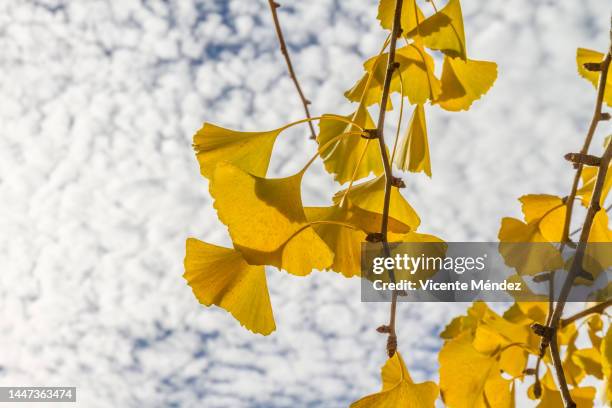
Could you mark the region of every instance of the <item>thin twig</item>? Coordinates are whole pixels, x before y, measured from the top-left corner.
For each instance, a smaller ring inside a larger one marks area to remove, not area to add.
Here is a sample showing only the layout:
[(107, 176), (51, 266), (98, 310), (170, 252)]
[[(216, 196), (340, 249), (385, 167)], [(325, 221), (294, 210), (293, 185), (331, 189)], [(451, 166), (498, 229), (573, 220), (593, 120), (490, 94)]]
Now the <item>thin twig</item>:
[(592, 314), (603, 314), (606, 309), (612, 305), (612, 299), (608, 299), (607, 301), (597, 304), (591, 307), (581, 311), (567, 318), (561, 320), (559, 327), (562, 328), (567, 326), (577, 320)]
[[(389, 96), (390, 86), (394, 70), (397, 68), (395, 61), (395, 55), (397, 39), (401, 34), (400, 18), (403, 0), (396, 0), (393, 24), (392, 29), (388, 59), (384, 82), (376, 133), (379, 144), (384, 170), (385, 178), (385, 189), (381, 227), (381, 233), (384, 252), (386, 257), (390, 257), (390, 251), (387, 236), (389, 212), (391, 188), (392, 188), (392, 170), (386, 148), (384, 137), (384, 125), (386, 112), (386, 108)], [(390, 310), (390, 316), (388, 330), (387, 352), (390, 358), (394, 355), (397, 349), (397, 337), (395, 327), (395, 321), (397, 301), (397, 291), (393, 291)], [(394, 282), (394, 274), (391, 272), (391, 278)]]
[[(582, 227), (579, 227), (570, 233), (570, 236), (576, 235), (578, 233), (582, 230)], [(612, 209), (612, 204), (611, 203), (608, 207), (607, 206), (605, 210), (608, 214)]]
[[(600, 201), (609, 164), (612, 157), (612, 145), (608, 145), (604, 154), (601, 158), (595, 185), (580, 237), (577, 250), (571, 267), (564, 282), (549, 325), (552, 335), (550, 341), (552, 359), (564, 404), (566, 408), (576, 407), (576, 403), (572, 399), (565, 377), (557, 344), (556, 334), (567, 299), (576, 278), (582, 270), (582, 263), (591, 228), (596, 214), (601, 208)], [(586, 150), (590, 144), (598, 124), (602, 118), (601, 109), (606, 85), (606, 81), (611, 59), (611, 52), (609, 49), (602, 63), (594, 114), (585, 141), (582, 153), (586, 154)], [(566, 220), (571, 218), (571, 210), (575, 196), (575, 192), (580, 175), (581, 166), (579, 163), (572, 190), (573, 195), (569, 195)], [(569, 222), (565, 222), (563, 240), (567, 240), (569, 228)]]
[[(306, 98), (302, 90), (295, 73), (293, 67), (286, 45), (276, 10), (281, 5), (273, 0), (268, 0), (274, 22), (275, 28), (281, 51), (285, 59), (290, 76), (295, 86), (301, 100), (307, 118), (311, 118), (308, 106), (311, 102)], [(311, 133), (310, 139), (316, 139), (316, 133), (311, 121), (308, 122)]]

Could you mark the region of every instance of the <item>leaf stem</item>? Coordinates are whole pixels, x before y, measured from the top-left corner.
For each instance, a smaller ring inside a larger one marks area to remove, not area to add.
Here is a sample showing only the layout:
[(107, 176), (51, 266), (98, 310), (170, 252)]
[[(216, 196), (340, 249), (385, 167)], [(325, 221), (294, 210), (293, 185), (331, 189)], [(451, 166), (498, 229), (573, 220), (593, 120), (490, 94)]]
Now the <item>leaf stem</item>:
[[(294, 70), (286, 45), (276, 9), (281, 5), (272, 0), (268, 0), (274, 23), (281, 51), (286, 62), (289, 74), (295, 86), (303, 106), (307, 118), (311, 118), (308, 106), (311, 102), (305, 97)], [(308, 122), (311, 134), (310, 139), (316, 140), (316, 133), (311, 121)]]

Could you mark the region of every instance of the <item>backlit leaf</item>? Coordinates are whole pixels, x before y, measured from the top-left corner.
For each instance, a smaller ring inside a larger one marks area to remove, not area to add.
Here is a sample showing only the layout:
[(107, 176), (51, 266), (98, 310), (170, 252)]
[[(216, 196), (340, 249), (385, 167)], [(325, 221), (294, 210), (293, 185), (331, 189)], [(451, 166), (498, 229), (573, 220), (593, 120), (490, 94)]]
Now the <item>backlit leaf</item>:
[(414, 29), (408, 32), (409, 37), (417, 35), (421, 38), (425, 46), (431, 49), (438, 50), (451, 57), (459, 57), (463, 59), (467, 59), (466, 52), (464, 28), (461, 8), (459, 0), (450, 0), (445, 7), (422, 22)]
[[(578, 189), (576, 194), (581, 197), (582, 206), (589, 207), (598, 173), (598, 167), (588, 166), (584, 166), (581, 174), (582, 186)], [(603, 187), (600, 200), (600, 205), (603, 205), (612, 187), (612, 164), (608, 169), (604, 183), (604, 187)]]
[(398, 154), (395, 159), (395, 162), (400, 169), (415, 172), (424, 172), (431, 178), (431, 168), (425, 118), (423, 105), (417, 105), (414, 110), (406, 136), (402, 140), (398, 148)]
[(249, 174), (229, 163), (220, 163), (217, 167), (210, 185), (210, 192), (215, 200), (214, 205), (222, 222), (227, 225), (235, 248), (241, 252), (248, 263), (254, 265), (271, 265), (296, 275), (307, 275), (314, 269), (323, 270), (332, 264), (333, 254), (324, 242), (308, 224), (302, 207), (300, 186), (303, 173), (284, 178), (266, 179)]
[(269, 164), (271, 154), (276, 138), (284, 128), (263, 132), (241, 132), (220, 127), (210, 123), (206, 123), (194, 136), (193, 144), (200, 167), (201, 174), (209, 180), (212, 176), (216, 165), (222, 161), (229, 162), (254, 175), (261, 177), (265, 177)]
[(207, 306), (216, 305), (228, 311), (244, 326), (252, 332), (266, 335), (275, 330), (275, 323), (267, 287), (265, 271), (263, 266), (254, 266), (247, 264), (240, 253), (232, 249), (216, 246), (190, 237), (186, 242), (185, 271), (184, 276), (196, 297), (202, 304)]
[(497, 63), (486, 61), (468, 60), (464, 61), (458, 58), (453, 58), (445, 57), (441, 79), (441, 93), (435, 102), (440, 105), (443, 109), (451, 111), (468, 110), (472, 103), (486, 93), (496, 80), (497, 74)]
[[(425, 20), (425, 17), (416, 3), (416, 0), (407, 0), (403, 2), (400, 19), (400, 24), (402, 29), (402, 33), (405, 35), (416, 27), (417, 23)], [(380, 0), (378, 8), (378, 13), (377, 18), (384, 29), (391, 30), (393, 22), (396, 0)]]
[[(383, 174), (383, 166), (377, 141), (365, 139), (359, 136), (351, 135), (339, 138), (337, 142), (328, 143), (333, 139), (346, 132), (358, 131), (357, 127), (342, 121), (334, 120), (334, 115), (325, 115), (319, 123), (320, 131), (316, 139), (320, 147), (324, 147), (320, 152), (326, 170), (333, 175), (336, 181), (343, 183), (350, 181), (354, 173), (357, 180), (366, 177), (372, 172), (376, 175)], [(365, 129), (373, 129), (375, 126), (366, 108), (361, 104), (355, 114), (342, 117), (358, 124)]]
[[(597, 88), (600, 76), (600, 72), (587, 70), (584, 66), (585, 63), (598, 63), (604, 60), (604, 56), (602, 53), (592, 50), (582, 48), (578, 48), (576, 58), (578, 73), (584, 78), (591, 82), (594, 87)], [(609, 70), (606, 80), (607, 84), (604, 95), (604, 100), (608, 106), (612, 106), (612, 87), (608, 84), (612, 83), (611, 79), (611, 75), (612, 70)]]
[[(382, 213), (384, 200), (385, 182), (385, 177), (382, 175), (373, 179), (354, 185), (346, 195), (346, 198), (350, 200), (353, 204), (364, 210), (380, 214)], [(415, 211), (400, 193), (398, 187), (392, 187), (391, 190), (389, 213), (391, 217), (415, 230), (420, 225), (420, 220)], [(338, 204), (344, 197), (346, 190), (343, 190), (336, 193), (333, 199), (334, 204)]]
[(605, 379), (606, 389), (605, 400), (608, 402), (612, 401), (612, 326), (610, 326), (607, 331), (601, 344), (600, 350), (602, 358), (602, 367), (603, 375)]
[(550, 242), (561, 242), (563, 233), (563, 229), (566, 213), (566, 206), (561, 198), (553, 195), (539, 194), (531, 194), (523, 196), (519, 199), (521, 201), (524, 218), (527, 223), (537, 223), (540, 232), (544, 238)]
[(429, 381), (422, 383), (414, 383), (411, 378), (403, 360), (398, 351), (384, 364), (381, 374), (383, 386), (380, 392), (367, 396), (351, 404), (351, 408), (433, 408), (438, 394), (438, 388), (435, 383)]
[[(328, 207), (308, 207), (304, 208), (308, 221), (317, 223), (312, 225), (312, 227), (334, 253), (334, 259), (331, 269), (342, 274), (347, 277), (361, 276), (361, 245), (366, 239), (366, 233), (379, 231), (381, 224), (381, 215), (364, 210), (352, 204), (348, 199), (344, 203)], [(389, 218), (389, 231), (408, 232), (411, 228), (393, 219)], [(355, 228), (350, 228), (344, 225), (317, 222), (327, 221), (351, 225)]]

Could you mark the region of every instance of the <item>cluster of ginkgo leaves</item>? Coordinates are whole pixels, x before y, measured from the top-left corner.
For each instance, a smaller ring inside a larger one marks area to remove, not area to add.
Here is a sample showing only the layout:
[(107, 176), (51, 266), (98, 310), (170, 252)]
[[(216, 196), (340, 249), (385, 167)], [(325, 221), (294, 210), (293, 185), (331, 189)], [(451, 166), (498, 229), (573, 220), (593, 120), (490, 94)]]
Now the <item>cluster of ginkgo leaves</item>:
[[(453, 406), (479, 406), (453, 402), (468, 396), (453, 386), (453, 364), (458, 364), (457, 359), (480, 361), (481, 366), (492, 368), (487, 376), (480, 370), (471, 370), (470, 384), (482, 391), (478, 398), (492, 406), (514, 406), (513, 392), (516, 380), (522, 381), (533, 375), (535, 379), (529, 388), (528, 397), (539, 401), (538, 407), (562, 407), (563, 402), (554, 380), (552, 362), (549, 354), (541, 355), (546, 371), (542, 376), (538, 368), (527, 368), (527, 356), (532, 354), (532, 360), (540, 355), (540, 338), (531, 333), (530, 326), (534, 323), (546, 324), (547, 317), (547, 303), (516, 303), (501, 318), (483, 304), (475, 304), (464, 317), (454, 319), (442, 335), (446, 342), (440, 354), (441, 370), (441, 386), (446, 402)], [(499, 233), (500, 249), (507, 263), (523, 266), (516, 268), (519, 276), (531, 276), (548, 271), (569, 269), (572, 263), (563, 259), (562, 253), (564, 245), (559, 244), (567, 241), (567, 225), (568, 207), (573, 204), (566, 198), (545, 194), (530, 194), (520, 198), (524, 220), (507, 217), (503, 219)], [(563, 346), (562, 367), (572, 399), (578, 408), (593, 407), (597, 389), (583, 384), (589, 376), (603, 381), (603, 402), (608, 405), (612, 400), (612, 332), (607, 313), (586, 315), (578, 326), (573, 322), (559, 327), (556, 334), (559, 345)], [(588, 275), (578, 277), (575, 283), (581, 285), (593, 285), (601, 271), (612, 266), (612, 254), (608, 247), (597, 243), (612, 243), (612, 233), (604, 204), (612, 184), (612, 172), (609, 168), (602, 186), (600, 198), (588, 236), (585, 260), (581, 268)], [(516, 260), (516, 253), (501, 250), (503, 246), (514, 243), (545, 243), (551, 256), (546, 256), (546, 262), (528, 262), (524, 259)], [(585, 165), (581, 168), (580, 185), (575, 195), (586, 209), (590, 207), (599, 170), (598, 166)], [(600, 64), (605, 56), (595, 51), (579, 48), (576, 57), (579, 74), (598, 88), (600, 73), (584, 68), (590, 64)], [(612, 93), (609, 76), (604, 82), (603, 102), (612, 107)], [(600, 291), (608, 301), (611, 285)], [(609, 135), (604, 141), (604, 151), (611, 142)], [(463, 350), (462, 358), (451, 350)], [(578, 341), (581, 335), (589, 340)], [(589, 265), (587, 260), (597, 260)], [(579, 349), (578, 344), (588, 345)], [(498, 398), (493, 405), (492, 398)]]
[[(368, 109), (381, 102), (389, 54), (389, 36), (378, 54), (364, 62), (364, 76), (345, 93), (346, 99), (357, 104), (349, 115), (329, 114), (288, 124), (273, 130), (256, 132), (235, 131), (207, 123), (194, 135), (194, 146), (202, 175), (207, 179), (219, 219), (227, 226), (234, 247), (225, 248), (192, 238), (187, 239), (184, 276), (199, 301), (206, 306), (216, 305), (228, 311), (251, 332), (268, 335), (276, 328), (266, 280), (265, 266), (271, 266), (297, 276), (304, 276), (315, 270), (332, 270), (347, 277), (360, 276), (361, 245), (369, 235), (380, 230), (385, 190), (385, 176), (379, 148), (370, 135), (376, 126)], [(482, 303), (476, 303), (468, 310), (467, 315), (455, 318), (442, 334), (445, 343), (440, 353), (440, 384), (413, 382), (400, 353), (395, 353), (382, 368), (382, 390), (353, 403), (354, 407), (433, 407), (438, 394), (449, 407), (514, 407), (516, 383), (531, 375), (528, 362), (539, 353), (539, 339), (528, 327), (534, 322), (544, 322), (548, 305), (544, 303), (517, 303), (500, 316)], [(432, 174), (425, 114), (425, 103), (450, 111), (466, 110), (491, 87), (497, 76), (496, 63), (468, 59), (460, 0), (450, 0), (439, 10), (434, 1), (427, 2), (432, 9), (424, 12), (415, 0), (406, 0), (401, 11), (401, 36), (389, 91), (400, 94), (400, 121), (405, 97), (413, 107), (412, 115), (402, 138), (399, 123), (390, 159), (399, 170)], [(612, 395), (611, 383), (612, 337), (600, 315), (593, 315), (584, 320), (591, 347), (579, 349), (576, 345), (579, 330), (574, 322), (565, 326), (558, 332), (560, 345), (565, 346), (564, 367), (572, 387), (572, 396), (579, 406), (591, 406), (595, 393), (595, 388), (579, 385), (587, 375), (607, 380), (607, 399)], [(530, 195), (522, 198), (525, 221), (505, 218), (499, 236), (502, 242), (559, 242), (566, 207), (563, 198), (547, 195)], [(297, 174), (281, 178), (266, 177), (275, 141), (286, 129), (311, 120), (318, 120), (317, 151)], [(391, 192), (388, 226), (390, 242), (441, 241), (436, 237), (416, 232), (420, 222), (419, 216), (400, 192), (400, 185), (393, 185)], [(304, 207), (301, 198), (301, 182), (310, 165), (319, 157), (325, 168), (343, 188), (333, 195), (332, 205), (325, 207)], [(549, 356), (542, 359), (547, 370), (540, 382), (531, 386), (528, 396), (540, 399), (540, 407), (557, 407), (561, 401), (551, 373)], [(602, 210), (596, 216), (591, 235), (596, 242), (612, 242), (606, 213)], [(597, 169), (586, 167), (582, 175), (582, 186), (578, 192), (584, 206), (589, 204)], [(377, 17), (384, 29), (391, 29), (396, 4), (395, 0), (380, 0)], [(601, 60), (601, 54), (579, 49), (578, 62), (580, 73), (595, 84), (598, 74), (582, 69), (582, 63)], [(435, 75), (433, 54), (443, 60), (440, 77)], [(606, 180), (604, 199), (612, 183), (612, 176)], [(605, 99), (609, 105), (612, 92), (606, 92)]]
[[(315, 270), (332, 270), (347, 277), (360, 276), (361, 245), (370, 233), (378, 232), (381, 224), (385, 187), (385, 176), (379, 148), (368, 132), (376, 127), (368, 110), (370, 106), (380, 102), (388, 59), (389, 35), (379, 54), (365, 61), (363, 76), (344, 96), (357, 105), (349, 115), (326, 114), (316, 118), (301, 120), (269, 131), (257, 132), (234, 131), (207, 122), (195, 135), (193, 144), (202, 175), (209, 180), (209, 187), (219, 219), (227, 226), (234, 248), (224, 248), (192, 238), (187, 240), (184, 276), (201, 304), (223, 307), (250, 331), (266, 335), (276, 330), (264, 269), (268, 265), (297, 276), (304, 276)], [(405, 97), (415, 108), (403, 138), (397, 137), (393, 146), (392, 160), (399, 169), (431, 175), (431, 169), (424, 108), (426, 101), (450, 111), (466, 110), (492, 86), (497, 74), (496, 63), (467, 59), (462, 13), (459, 0), (451, 0), (441, 10), (433, 10), (427, 18), (414, 0), (407, 0), (401, 12), (402, 45), (396, 52), (397, 67), (389, 90), (401, 94), (402, 106)], [(267, 172), (275, 141), (286, 129), (310, 120), (318, 120), (317, 151), (297, 174), (281, 178), (267, 178)], [(400, 192), (400, 186), (393, 186), (391, 193), (388, 228), (390, 241), (405, 242), (439, 240), (432, 236), (415, 232), (420, 223), (419, 216)], [(348, 185), (333, 195), (332, 205), (325, 207), (304, 207), (301, 198), (301, 182), (309, 166), (320, 156), (324, 166), (337, 182)], [(378, 10), (378, 18), (383, 28), (391, 29), (395, 0), (381, 0)], [(431, 52), (439, 52), (444, 61), (440, 78), (436, 77)]]

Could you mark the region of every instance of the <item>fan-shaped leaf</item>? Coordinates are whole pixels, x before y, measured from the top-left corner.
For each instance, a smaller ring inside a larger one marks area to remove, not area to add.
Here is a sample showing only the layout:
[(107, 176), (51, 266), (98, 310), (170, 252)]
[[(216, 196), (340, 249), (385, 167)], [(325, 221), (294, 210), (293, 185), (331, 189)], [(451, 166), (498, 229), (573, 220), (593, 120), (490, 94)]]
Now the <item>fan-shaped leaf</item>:
[[(355, 180), (366, 177), (373, 172), (376, 176), (383, 173), (383, 167), (377, 142), (353, 135), (339, 138), (337, 142), (329, 142), (343, 133), (359, 130), (353, 125), (334, 119), (334, 115), (325, 115), (319, 123), (320, 131), (316, 139), (320, 147), (324, 147), (320, 152), (326, 170), (333, 175), (336, 181), (343, 183), (350, 181), (355, 172)], [(375, 125), (364, 105), (360, 105), (355, 113), (341, 118), (351, 120), (365, 129), (374, 129)]]
[(413, 382), (402, 358), (397, 351), (392, 357), (387, 360), (381, 371), (383, 386), (380, 392), (365, 397), (351, 404), (351, 408), (394, 408), (398, 407), (409, 408), (433, 408), (438, 394), (438, 388), (435, 383), (431, 382), (418, 383)]
[(458, 58), (453, 58), (445, 57), (441, 79), (441, 93), (436, 101), (442, 108), (451, 111), (467, 110), (474, 101), (478, 99), (488, 91), (495, 81), (497, 76), (497, 66), (494, 62), (470, 60), (462, 60)]
[[(384, 201), (385, 179), (383, 174), (375, 178), (353, 186), (346, 196), (354, 205), (364, 210), (380, 214), (381, 215)], [(420, 223), (420, 219), (414, 210), (401, 194), (397, 187), (392, 187), (390, 201), (389, 214), (391, 217), (415, 230)], [(346, 190), (343, 190), (336, 193), (333, 199), (334, 203), (338, 204), (345, 196)]]
[(414, 110), (406, 136), (402, 140), (398, 148), (398, 153), (395, 162), (400, 169), (415, 172), (424, 172), (431, 178), (431, 168), (424, 110), (423, 105), (417, 105)]
[(422, 38), (424, 45), (431, 49), (438, 50), (451, 57), (459, 57), (463, 59), (467, 58), (466, 53), (464, 27), (461, 8), (459, 0), (450, 0), (446, 6), (422, 22), (415, 28), (408, 32), (409, 37), (417, 35)]
[[(400, 23), (404, 36), (416, 27), (417, 23), (425, 20), (425, 17), (420, 9), (414, 0), (407, 0), (403, 2), (400, 19)], [(384, 29), (391, 30), (393, 22), (396, 0), (381, 0), (378, 7), (378, 13), (377, 18)]]
[(263, 132), (241, 132), (220, 127), (210, 123), (204, 123), (203, 127), (194, 135), (193, 145), (200, 167), (201, 174), (209, 180), (212, 176), (216, 165), (222, 161), (229, 162), (254, 175), (261, 177), (265, 177), (269, 164), (273, 146), (277, 137), (284, 128)]
[(333, 255), (328, 247), (308, 224), (302, 207), (300, 186), (303, 173), (284, 178), (274, 179), (266, 179), (249, 174), (234, 165), (227, 163), (220, 163), (217, 167), (210, 185), (210, 192), (215, 200), (214, 205), (218, 212), (219, 219), (227, 225), (235, 248), (241, 251), (247, 263), (254, 265), (271, 265), (296, 275), (307, 275), (314, 269), (324, 269), (330, 266), (333, 260)]
[(252, 266), (247, 264), (240, 253), (232, 249), (216, 246), (190, 237), (186, 242), (185, 271), (184, 276), (196, 297), (203, 305), (210, 306), (214, 304), (228, 311), (244, 326), (252, 332), (266, 335), (275, 330), (275, 323), (267, 287), (265, 271), (263, 266)]
[[(604, 55), (601, 53), (590, 49), (578, 48), (576, 58), (578, 73), (584, 78), (591, 82), (594, 87), (597, 88), (600, 76), (600, 71), (589, 71), (584, 66), (585, 63), (599, 63), (603, 61)], [(607, 84), (604, 95), (604, 100), (608, 106), (612, 106), (612, 87), (610, 86), (612, 73), (611, 75), (612, 70), (609, 70), (606, 80)]]

